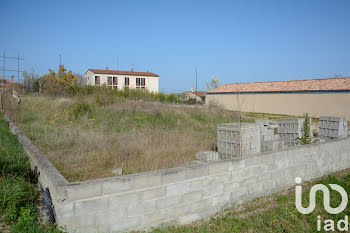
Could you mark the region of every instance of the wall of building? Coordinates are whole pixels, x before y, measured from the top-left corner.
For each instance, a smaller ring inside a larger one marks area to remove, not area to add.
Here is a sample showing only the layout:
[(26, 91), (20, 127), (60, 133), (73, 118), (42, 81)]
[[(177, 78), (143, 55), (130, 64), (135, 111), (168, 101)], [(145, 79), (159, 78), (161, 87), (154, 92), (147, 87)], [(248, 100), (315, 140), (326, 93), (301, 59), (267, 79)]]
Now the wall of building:
[(295, 115), (300, 116), (309, 113), (311, 117), (329, 116), (345, 117), (349, 122), (350, 118), (350, 93), (317, 93), (311, 94), (242, 94), (238, 95), (238, 102), (237, 99), (237, 95), (233, 94), (207, 94), (206, 99), (206, 104), (214, 103), (222, 106), (227, 109), (234, 110), (238, 110), (238, 103), (239, 103), (241, 111), (250, 112), (257, 112)]
[(200, 218), (207, 217), (223, 209), (229, 208), (257, 197), (271, 194), (295, 185), (294, 181), (296, 177), (301, 177), (304, 181), (323, 176), (323, 175), (350, 167), (350, 138), (297, 147), (291, 149), (272, 152), (260, 153), (256, 155), (219, 161), (204, 162), (192, 165), (144, 173), (106, 178), (82, 182), (68, 183), (52, 165), (20, 131), (17, 127), (11, 124), (12, 131), (17, 134), (31, 160), (32, 165), (40, 172), (39, 181), (44, 188), (49, 187), (55, 208), (56, 220), (59, 225), (65, 227), (70, 232), (114, 232), (129, 231), (137, 229), (149, 229), (155, 226), (162, 226), (170, 224), (184, 224)]
[(122, 75), (102, 74), (94, 74), (93, 72), (89, 71), (85, 74), (85, 76), (87, 85), (95, 85), (95, 76), (100, 76), (100, 85), (107, 84), (108, 77), (118, 77), (118, 89), (123, 89), (124, 87), (125, 81), (125, 77), (129, 77), (129, 87), (132, 88), (136, 88), (136, 78), (145, 78), (145, 85), (147, 90), (151, 92), (159, 92), (159, 77), (143, 76)]

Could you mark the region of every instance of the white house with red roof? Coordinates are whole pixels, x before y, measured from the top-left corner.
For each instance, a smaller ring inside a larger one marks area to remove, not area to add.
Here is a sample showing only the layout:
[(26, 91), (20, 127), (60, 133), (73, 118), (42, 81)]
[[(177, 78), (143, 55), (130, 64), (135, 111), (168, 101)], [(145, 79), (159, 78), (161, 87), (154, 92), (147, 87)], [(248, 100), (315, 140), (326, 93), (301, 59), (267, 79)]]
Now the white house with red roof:
[(89, 69), (85, 74), (86, 81), (86, 85), (95, 85), (99, 86), (101, 85), (105, 85), (111, 88), (118, 89), (120, 90), (126, 88), (132, 88), (136, 89), (147, 90), (151, 92), (159, 92), (159, 75), (155, 74), (151, 72), (138, 72), (131, 70), (132, 71), (111, 70), (107, 68), (105, 69)]

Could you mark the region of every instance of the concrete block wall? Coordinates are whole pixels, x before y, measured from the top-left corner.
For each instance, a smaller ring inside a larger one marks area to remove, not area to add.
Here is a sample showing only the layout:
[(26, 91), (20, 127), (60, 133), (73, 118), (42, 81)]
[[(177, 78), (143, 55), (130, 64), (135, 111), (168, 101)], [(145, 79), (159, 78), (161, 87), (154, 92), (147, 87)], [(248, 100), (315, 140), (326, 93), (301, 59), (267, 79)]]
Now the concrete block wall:
[[(229, 208), (257, 197), (274, 193), (295, 185), (294, 180), (298, 175), (305, 181), (333, 172), (345, 169), (350, 167), (350, 137), (337, 140), (297, 147), (290, 149), (256, 154), (244, 157), (218, 161), (214, 161), (157, 171), (72, 183), (65, 183), (57, 170), (45, 158), (40, 158), (34, 161), (40, 174), (39, 181), (43, 187), (50, 187), (58, 225), (65, 227), (70, 232), (121, 232), (141, 229), (147, 230), (153, 227), (187, 223), (197, 219), (207, 217), (223, 209)], [(26, 151), (35, 151), (32, 144), (28, 141), (23, 145)], [(17, 135), (21, 135), (20, 131), (14, 130)]]
[(321, 138), (329, 140), (329, 139), (333, 138), (342, 138), (347, 137), (347, 130), (348, 132), (347, 122), (345, 118), (337, 117), (321, 116), (319, 120), (318, 132), (318, 136)]

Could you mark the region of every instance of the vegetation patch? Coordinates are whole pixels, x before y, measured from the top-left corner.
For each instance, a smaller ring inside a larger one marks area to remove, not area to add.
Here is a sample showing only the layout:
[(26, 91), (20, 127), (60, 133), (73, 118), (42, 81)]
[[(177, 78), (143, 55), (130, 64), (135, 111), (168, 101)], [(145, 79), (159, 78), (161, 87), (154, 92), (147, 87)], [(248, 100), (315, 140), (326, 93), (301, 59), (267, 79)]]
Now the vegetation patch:
[(39, 194), (38, 190), (36, 187), (36, 180), (30, 169), (29, 160), (24, 151), (16, 136), (11, 133), (7, 122), (0, 113), (0, 232), (29, 233), (41, 233), (60, 232), (59, 230), (48, 224), (41, 224), (38, 220), (40, 216), (37, 209)]

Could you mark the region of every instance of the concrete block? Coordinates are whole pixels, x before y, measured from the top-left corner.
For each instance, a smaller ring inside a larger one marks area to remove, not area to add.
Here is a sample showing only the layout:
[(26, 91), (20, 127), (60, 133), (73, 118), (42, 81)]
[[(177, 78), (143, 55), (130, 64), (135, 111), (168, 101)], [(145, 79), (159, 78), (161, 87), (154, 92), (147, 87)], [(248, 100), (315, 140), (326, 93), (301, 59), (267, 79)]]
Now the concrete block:
[(198, 190), (196, 191), (195, 191), (183, 194), (180, 198), (180, 204), (186, 204), (184, 203), (194, 202), (202, 199), (204, 195), (204, 190)]
[(147, 224), (151, 224), (163, 221), (167, 219), (167, 212), (165, 210), (161, 210), (159, 211), (145, 215), (144, 218), (144, 223)]
[(209, 187), (204, 189), (204, 198), (207, 198), (212, 196), (216, 196), (221, 194), (224, 193), (224, 186), (223, 184), (219, 184), (221, 185), (213, 186)]
[(220, 161), (218, 162), (213, 162), (208, 164), (209, 168), (209, 175), (217, 174), (221, 173), (228, 172), (228, 161)]
[(142, 174), (143, 173), (135, 175), (131, 180), (132, 182), (132, 188), (135, 189), (139, 189), (148, 187), (159, 186), (161, 185), (161, 180), (162, 178), (161, 173), (152, 173)]
[(55, 210), (56, 216), (65, 217), (70, 217), (74, 215), (74, 207), (73, 203), (57, 203), (53, 206), (55, 206)]
[(127, 193), (110, 197), (109, 200), (109, 209), (112, 209), (119, 208), (119, 206), (123, 204), (127, 204), (139, 201), (140, 199), (141, 201), (143, 197), (143, 193), (141, 192), (130, 192), (132, 193)]
[(191, 179), (206, 176), (209, 174), (209, 166), (206, 164), (200, 164), (196, 165), (192, 165), (187, 167), (186, 172), (186, 179)]
[(92, 214), (102, 210), (108, 209), (109, 205), (109, 198), (99, 198), (97, 199), (91, 199), (82, 201), (78, 201), (74, 203), (74, 215), (77, 216), (86, 215), (84, 214), (88, 213)]
[(116, 219), (114, 223), (110, 225), (110, 231), (114, 233), (115, 232), (124, 232), (133, 230), (138, 229), (142, 226), (143, 226), (143, 218), (141, 217), (131, 217), (129, 218), (124, 218)]
[(184, 166), (183, 168), (179, 168), (169, 169), (163, 170), (161, 174), (161, 184), (164, 185), (172, 183), (174, 183), (186, 180), (186, 169)]
[(172, 197), (168, 197), (156, 200), (156, 206), (157, 210), (160, 210), (174, 206), (178, 204), (179, 204), (179, 200), (180, 196), (170, 196)]
[(176, 195), (180, 195), (185, 193), (189, 193), (191, 189), (191, 182), (189, 181), (185, 182), (183, 182), (172, 184), (167, 185), (166, 188), (166, 195), (167, 197)]
[(121, 177), (120, 178), (118, 177), (119, 178), (109, 179), (109, 180), (102, 183), (102, 194), (105, 195), (114, 194), (131, 190), (132, 188), (132, 184), (129, 178)]
[(219, 157), (218, 152), (212, 151), (201, 151), (196, 153), (196, 158), (201, 161), (207, 162), (208, 161), (214, 161), (219, 160)]
[(162, 186), (160, 187), (155, 187), (147, 189), (142, 190), (140, 194), (142, 200), (149, 200), (154, 199), (161, 198), (166, 196), (166, 186)]
[(201, 218), (200, 216), (196, 214), (191, 214), (193, 215), (188, 215), (180, 217), (178, 221), (180, 225), (181, 224), (187, 224), (200, 220)]
[(231, 182), (229, 183), (225, 183), (224, 186), (224, 190), (225, 194), (227, 192), (233, 192), (233, 191), (238, 189), (240, 187), (240, 183), (238, 182)]
[(77, 200), (95, 197), (100, 196), (102, 193), (102, 185), (103, 184), (95, 182), (97, 183), (86, 183), (88, 184), (82, 183), (73, 183), (67, 186), (66, 189), (67, 197), (66, 195), (66, 200), (70, 201), (73, 200)]

